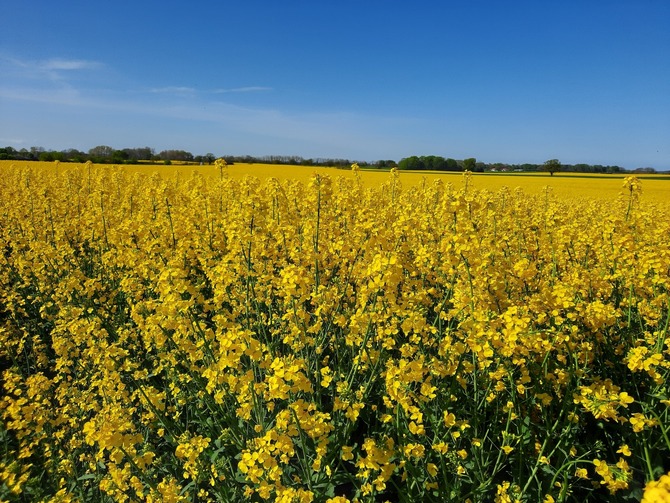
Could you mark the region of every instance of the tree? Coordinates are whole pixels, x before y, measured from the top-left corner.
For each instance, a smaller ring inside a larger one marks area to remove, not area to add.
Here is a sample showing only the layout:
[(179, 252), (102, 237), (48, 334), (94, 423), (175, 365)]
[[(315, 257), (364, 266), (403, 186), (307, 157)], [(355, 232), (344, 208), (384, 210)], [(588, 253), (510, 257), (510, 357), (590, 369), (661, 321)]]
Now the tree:
[(114, 150), (111, 157), (111, 162), (121, 164), (126, 162), (130, 158), (130, 154), (126, 151), (124, 150)]
[(38, 160), (40, 155), (46, 151), (43, 147), (33, 146), (34, 147), (30, 147), (30, 159), (34, 160)]
[(468, 158), (463, 160), (463, 166), (464, 170), (469, 171), (474, 171), (476, 166), (476, 159), (474, 158)]
[(18, 153), (17, 152), (13, 147), (9, 146), (4, 148), (0, 148), (0, 160), (5, 159), (14, 159)]
[(87, 155), (83, 152), (76, 149), (67, 149), (62, 151), (66, 161), (70, 161), (80, 163), (84, 163), (87, 159)]
[(551, 159), (546, 161), (543, 165), (544, 170), (549, 172), (552, 177), (556, 171), (557, 172), (561, 170), (561, 164), (559, 160), (557, 159)]
[(449, 171), (459, 171), (460, 169), (458, 163), (455, 159), (451, 158), (447, 158), (445, 162), (446, 164), (446, 170)]
[(112, 154), (114, 153), (114, 149), (112, 147), (104, 145), (100, 145), (89, 149), (88, 153), (90, 157), (96, 158), (107, 159), (111, 158)]
[(192, 153), (182, 150), (164, 150), (158, 153), (158, 157), (163, 160), (180, 161), (186, 162), (193, 161), (194, 157)]
[(422, 161), (419, 157), (415, 156), (409, 156), (411, 157), (401, 159), (401, 160), (398, 164), (398, 168), (402, 170), (417, 170), (424, 169), (424, 165)]
[(432, 164), (430, 169), (435, 170), (444, 171), (448, 168), (447, 167), (446, 159), (440, 156), (433, 156)]
[(151, 160), (154, 154), (153, 148), (148, 147), (141, 147), (137, 148), (126, 148), (122, 150), (127, 154), (127, 160), (132, 162), (136, 162), (142, 160)]

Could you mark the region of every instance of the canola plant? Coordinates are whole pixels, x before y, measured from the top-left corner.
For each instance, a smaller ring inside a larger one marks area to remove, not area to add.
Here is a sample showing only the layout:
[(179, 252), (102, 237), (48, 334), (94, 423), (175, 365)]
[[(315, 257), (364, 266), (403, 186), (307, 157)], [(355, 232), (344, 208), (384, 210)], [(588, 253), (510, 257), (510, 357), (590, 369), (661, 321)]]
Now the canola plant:
[(606, 201), (558, 196), (548, 187), (534, 195), (519, 189), (480, 190), (472, 174), (403, 187), (403, 176), (393, 169), (379, 185), (363, 184), (357, 165), (346, 178), (316, 174), (308, 181), (230, 177), (220, 161), (213, 176), (144, 174), (94, 165), (5, 166), (0, 181), (0, 499), (11, 501), (285, 501), (342, 503), (349, 501), (584, 501), (668, 498), (670, 483), (670, 334), (670, 204), (645, 200), (643, 182), (631, 176), (624, 180), (619, 195)]

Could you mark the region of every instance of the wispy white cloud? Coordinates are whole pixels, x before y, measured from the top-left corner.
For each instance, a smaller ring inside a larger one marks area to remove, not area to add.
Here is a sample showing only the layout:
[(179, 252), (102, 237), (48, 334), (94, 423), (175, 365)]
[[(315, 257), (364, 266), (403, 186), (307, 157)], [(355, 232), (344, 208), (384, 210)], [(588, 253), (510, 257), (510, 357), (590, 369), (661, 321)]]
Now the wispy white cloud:
[[(80, 81), (77, 72), (106, 67), (103, 63), (81, 59), (54, 58), (38, 61), (10, 59), (0, 54), (0, 73), (9, 68), (14, 69), (12, 78), (0, 83), (0, 99), (9, 104), (16, 104), (16, 110), (31, 110), (29, 103), (37, 104), (43, 115), (62, 121), (70, 113), (76, 113), (76, 128), (85, 123), (100, 124), (101, 117), (107, 117), (106, 124), (113, 124), (122, 116), (128, 127), (118, 134), (124, 134), (132, 128), (133, 117), (143, 121), (159, 118), (176, 130), (199, 128), (203, 131), (211, 131), (212, 141), (219, 141), (222, 130), (229, 137), (237, 137), (242, 142), (274, 148), (293, 149), (300, 154), (310, 150), (320, 152), (324, 155), (344, 149), (359, 147), (361, 151), (370, 147), (369, 133), (377, 131), (380, 136), (375, 142), (384, 142), (380, 129), (394, 128), (391, 124), (397, 122), (389, 117), (373, 117), (353, 111), (298, 111), (278, 106), (239, 106), (233, 98), (236, 94), (273, 92), (274, 88), (266, 86), (252, 86), (221, 88), (199, 88), (194, 86), (170, 85), (129, 89), (110, 89), (104, 79)], [(1, 135), (8, 138), (26, 133), (8, 131)], [(13, 139), (9, 144), (21, 144)], [(82, 136), (90, 133), (82, 129)], [(249, 147), (249, 152), (259, 147)]]
[(23, 84), (33, 81), (57, 83), (60, 86), (67, 85), (66, 83), (82, 71), (98, 69), (105, 65), (97, 61), (80, 59), (58, 58), (52, 58), (44, 60), (35, 60), (20, 58), (10, 55), (4, 53), (0, 53), (0, 72), (2, 72), (6, 83), (10, 78), (17, 79)]
[(245, 93), (268, 92), (273, 90), (273, 87), (261, 86), (252, 86), (229, 88), (221, 88), (210, 90), (200, 90), (193, 87), (185, 86), (165, 86), (151, 89), (148, 91), (155, 94), (191, 95), (192, 96), (197, 94), (201, 95), (216, 94), (241, 93)]
[(60, 85), (55, 84), (48, 88), (32, 88), (27, 86), (19, 87), (0, 87), (0, 99), (4, 99), (12, 102), (32, 102), (46, 104), (96, 108), (101, 101), (84, 97), (80, 91), (69, 85)]
[(52, 58), (44, 60), (38, 60), (24, 59), (9, 55), (0, 53), (0, 65), (10, 68), (21, 69), (37, 72), (70, 71), (95, 69), (104, 66), (102, 63), (93, 60), (58, 58)]
[(272, 87), (260, 86), (245, 86), (247, 87), (228, 88), (216, 89), (212, 92), (216, 94), (231, 93), (238, 93), (259, 92), (263, 92), (272, 91), (273, 89)]
[(149, 90), (150, 93), (159, 94), (165, 94), (188, 95), (192, 95), (196, 94), (196, 89), (191, 87), (183, 86), (164, 86), (166, 87), (154, 88)]
[(79, 70), (94, 69), (102, 66), (100, 62), (95, 61), (76, 59), (69, 59), (53, 58), (51, 59), (37, 62), (35, 67), (47, 71), (64, 71)]
[[(380, 130), (392, 130), (400, 127), (399, 120), (391, 117), (374, 117), (355, 112), (337, 111), (324, 111), (302, 112), (282, 108), (245, 106), (214, 99), (213, 95), (195, 93), (193, 99), (179, 99), (175, 92), (187, 92), (192, 88), (169, 87), (153, 89), (140, 95), (120, 92), (112, 93), (96, 93), (83, 90), (63, 89), (47, 92), (38, 89), (20, 88), (8, 88), (0, 86), (0, 99), (37, 103), (57, 107), (65, 107), (59, 116), (64, 117), (70, 110), (84, 113), (97, 123), (101, 117), (122, 115), (129, 126), (133, 121), (131, 117), (142, 119), (161, 118), (173, 128), (186, 130), (198, 123), (211, 132), (212, 142), (218, 141), (223, 130), (229, 136), (237, 135), (251, 146), (247, 147), (249, 152), (256, 152), (258, 148), (274, 149), (278, 151), (291, 151), (300, 155), (346, 155), (340, 151), (361, 152), (376, 146), (381, 151), (394, 147)], [(405, 118), (402, 122), (406, 125), (409, 119)], [(377, 138), (370, 138), (376, 132)]]

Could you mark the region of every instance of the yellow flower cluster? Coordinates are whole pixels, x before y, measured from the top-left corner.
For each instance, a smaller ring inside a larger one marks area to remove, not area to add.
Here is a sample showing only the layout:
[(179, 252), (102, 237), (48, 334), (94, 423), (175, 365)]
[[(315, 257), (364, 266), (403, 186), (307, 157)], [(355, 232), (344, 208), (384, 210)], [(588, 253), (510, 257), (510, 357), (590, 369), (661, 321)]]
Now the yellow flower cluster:
[(670, 471), (658, 479), (658, 480), (650, 482), (646, 487), (642, 498), (641, 503), (656, 503), (670, 501)]
[[(454, 501), (583, 501), (640, 495), (646, 482), (669, 470), (670, 448), (670, 205), (645, 201), (639, 179), (627, 178), (620, 197), (605, 204), (591, 199), (557, 198), (548, 189), (538, 196), (507, 188), (496, 191), (477, 189), (477, 176), (403, 186), (403, 174), (393, 170), (379, 186), (365, 186), (357, 164), (352, 176), (332, 178), (319, 173), (308, 181), (230, 177), (225, 162), (217, 160), (210, 177), (200, 174), (148, 175), (96, 165), (4, 168), (0, 180), (0, 499), (46, 501)], [(646, 498), (663, 490), (665, 478), (648, 485)]]
[(628, 488), (628, 484), (632, 477), (632, 474), (628, 464), (625, 459), (621, 458), (615, 465), (611, 465), (601, 460), (597, 459), (593, 461), (596, 473), (602, 478), (601, 484), (607, 487), (611, 494), (613, 494), (620, 490)]

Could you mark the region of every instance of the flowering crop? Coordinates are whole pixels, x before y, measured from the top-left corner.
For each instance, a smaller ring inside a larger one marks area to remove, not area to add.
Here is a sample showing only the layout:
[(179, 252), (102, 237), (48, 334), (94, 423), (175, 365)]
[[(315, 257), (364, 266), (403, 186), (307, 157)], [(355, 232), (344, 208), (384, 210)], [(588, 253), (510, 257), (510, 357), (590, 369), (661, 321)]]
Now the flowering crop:
[(6, 167), (0, 180), (0, 417), (0, 498), (12, 501), (316, 501), (552, 501), (650, 498), (667, 490), (670, 467), (670, 334), (670, 205), (646, 200), (639, 179), (626, 177), (619, 197), (602, 200), (556, 197), (548, 187), (538, 194), (504, 188), (495, 191), (479, 189), (472, 175), (403, 186), (403, 176), (393, 170), (380, 185), (364, 184), (357, 167), (344, 177), (313, 175), (308, 182), (231, 176), (230, 168), (219, 162), (212, 175), (162, 176), (97, 166)]

